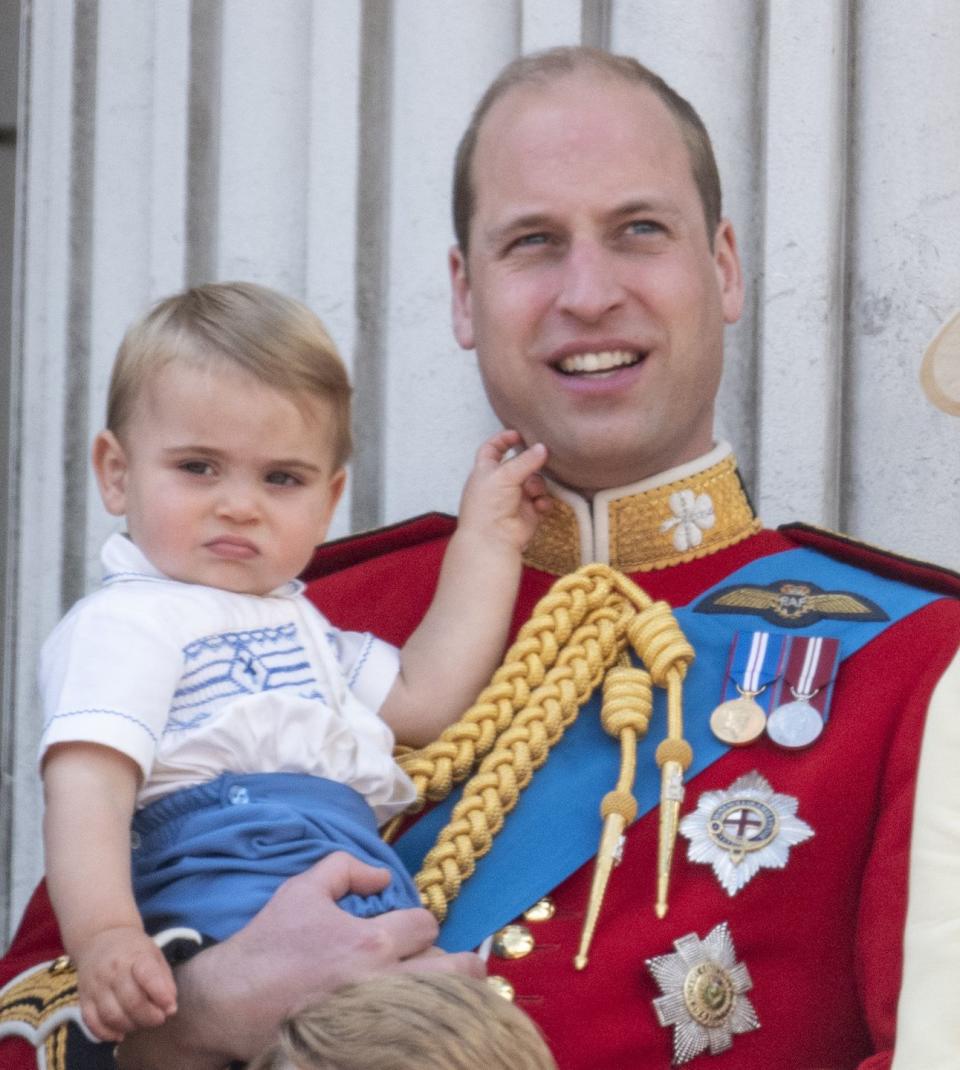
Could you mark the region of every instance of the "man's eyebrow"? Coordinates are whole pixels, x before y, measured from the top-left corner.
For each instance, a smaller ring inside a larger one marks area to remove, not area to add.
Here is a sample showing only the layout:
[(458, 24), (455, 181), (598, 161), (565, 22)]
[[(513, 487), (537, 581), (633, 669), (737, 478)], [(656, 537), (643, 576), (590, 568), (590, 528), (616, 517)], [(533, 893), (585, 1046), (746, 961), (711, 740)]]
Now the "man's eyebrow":
[(670, 198), (640, 198), (628, 201), (617, 207), (609, 214), (613, 217), (619, 217), (650, 212), (654, 213), (676, 215), (680, 213), (679, 207)]
[(510, 218), (501, 224), (490, 227), (485, 233), (486, 240), (495, 244), (504, 238), (519, 231), (539, 229), (556, 225), (556, 219), (547, 213), (538, 212), (526, 214)]

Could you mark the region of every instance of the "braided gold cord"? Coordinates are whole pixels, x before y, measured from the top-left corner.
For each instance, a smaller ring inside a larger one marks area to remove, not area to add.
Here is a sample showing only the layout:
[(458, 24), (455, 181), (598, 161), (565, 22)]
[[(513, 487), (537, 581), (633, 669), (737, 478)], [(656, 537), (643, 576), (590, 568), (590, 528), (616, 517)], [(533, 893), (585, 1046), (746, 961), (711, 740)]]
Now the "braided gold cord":
[(489, 752), (497, 738), (510, 726), (514, 713), (530, 704), (532, 691), (542, 684), (549, 668), (557, 661), (561, 649), (569, 644), (574, 632), (593, 610), (603, 605), (610, 598), (612, 571), (605, 566), (588, 566), (557, 581), (536, 606), (529, 620), (524, 624), (491, 681), (457, 723), (447, 728), (436, 741), (419, 750), (397, 757), (400, 765), (413, 781), (417, 791), (417, 800), (409, 812), (418, 812), (427, 800), (434, 802), (446, 798), (454, 785), (465, 779), (481, 758)]
[(426, 904), (441, 921), (446, 915), (447, 903), (458, 895), (461, 880), (471, 876), (476, 858), (486, 854), (507, 813), (511, 810), (536, 769), (546, 761), (549, 751), (602, 680), (605, 669), (614, 663), (619, 652), (618, 633), (622, 634), (622, 623), (613, 607), (601, 607), (577, 629), (529, 700), (498, 739), (496, 747), (481, 761), (478, 771), (465, 787), (464, 793), (414, 879)]
[(398, 759), (417, 787), (419, 810), (425, 799), (440, 800), (480, 762), (415, 879), (424, 903), (442, 922), (463, 881), (473, 873), (477, 858), (484, 856), (524, 787), (629, 642), (635, 646), (655, 682), (676, 679), (679, 686), (693, 653), (665, 603), (655, 603), (632, 581), (607, 566), (594, 563), (560, 579), (541, 600), (477, 702), (433, 744)]

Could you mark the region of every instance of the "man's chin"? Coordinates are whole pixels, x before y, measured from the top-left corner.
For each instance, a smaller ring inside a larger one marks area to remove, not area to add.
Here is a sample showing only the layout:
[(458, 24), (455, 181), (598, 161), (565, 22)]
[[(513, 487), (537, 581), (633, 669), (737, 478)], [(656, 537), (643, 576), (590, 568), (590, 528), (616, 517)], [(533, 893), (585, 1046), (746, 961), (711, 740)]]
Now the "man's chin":
[(636, 440), (635, 434), (628, 443), (618, 444), (612, 435), (588, 443), (582, 441), (575, 456), (560, 450), (551, 450), (546, 473), (553, 481), (588, 498), (599, 492), (630, 486), (693, 460), (709, 451), (713, 439), (701, 449), (691, 445), (686, 449), (662, 449), (646, 448)]

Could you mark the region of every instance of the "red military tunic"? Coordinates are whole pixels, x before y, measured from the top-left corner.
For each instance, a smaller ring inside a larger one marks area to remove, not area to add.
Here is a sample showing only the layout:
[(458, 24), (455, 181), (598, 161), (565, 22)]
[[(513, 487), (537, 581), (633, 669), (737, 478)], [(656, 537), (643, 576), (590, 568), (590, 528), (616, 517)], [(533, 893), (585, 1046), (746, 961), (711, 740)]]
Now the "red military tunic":
[[(816, 835), (791, 849), (785, 869), (763, 869), (734, 898), (727, 895), (709, 866), (687, 862), (685, 839), (677, 839), (668, 913), (662, 921), (653, 914), (658, 813), (644, 815), (629, 829), (623, 862), (612, 874), (586, 970), (573, 968), (592, 876), (592, 864), (584, 865), (550, 893), (549, 920), (516, 919), (532, 936), (532, 951), (513, 960), (491, 956), (490, 972), (508, 979), (518, 1003), (544, 1030), (562, 1070), (624, 1070), (671, 1065), (672, 1031), (659, 1024), (651, 1002), (661, 994), (645, 961), (674, 951), (674, 940), (692, 933), (701, 938), (726, 921), (740, 962), (749, 969), (759, 1029), (734, 1036), (731, 1049), (719, 1054), (702, 1053), (686, 1065), (721, 1070), (885, 1070), (891, 1065), (901, 978), (912, 813), (923, 724), (935, 688), (958, 652), (960, 602), (943, 596), (894, 624), (841, 664), (826, 733), (805, 752), (779, 750), (766, 739), (728, 752), (687, 783), (686, 814), (704, 791), (727, 788), (741, 775), (758, 770), (778, 792), (798, 799), (799, 813)], [(518, 628), (556, 577), (588, 559), (606, 560), (630, 574), (653, 598), (684, 606), (750, 561), (810, 542), (864, 568), (933, 589), (960, 592), (958, 578), (803, 529), (760, 531), (730, 461), (715, 451), (708, 466), (687, 466), (665, 484), (657, 480), (594, 500), (593, 511), (564, 491), (529, 551), (513, 624)], [(324, 547), (311, 566), (309, 593), (339, 627), (371, 629), (389, 641), (402, 644), (429, 604), (452, 521), (434, 517)], [(0, 972), (0, 983), (60, 950), (54, 923), (40, 889)], [(0, 1041), (1, 1070), (33, 1065), (22, 1041)], [(0, 1001), (0, 1037), (16, 1013)], [(687, 508), (707, 494), (712, 510)], [(537, 853), (549, 844), (531, 848), (530, 866), (537, 866)], [(638, 769), (638, 778), (656, 776), (657, 769)], [(687, 710), (686, 717), (709, 716), (709, 710)]]

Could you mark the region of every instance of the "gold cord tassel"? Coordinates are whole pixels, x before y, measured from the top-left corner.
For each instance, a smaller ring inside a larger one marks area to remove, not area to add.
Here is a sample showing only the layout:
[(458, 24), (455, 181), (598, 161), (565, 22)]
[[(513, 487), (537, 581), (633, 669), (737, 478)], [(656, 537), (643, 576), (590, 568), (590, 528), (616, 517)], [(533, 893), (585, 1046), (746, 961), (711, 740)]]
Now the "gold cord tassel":
[(604, 822), (579, 949), (574, 959), (575, 969), (582, 970), (587, 964), (589, 950), (612, 869), (620, 860), (624, 830), (636, 818), (637, 804), (632, 792), (636, 769), (636, 745), (646, 733), (652, 708), (652, 687), (649, 672), (631, 666), (625, 655), (621, 655), (620, 664), (607, 672), (603, 686), (602, 724), (607, 733), (619, 739), (621, 750), (621, 768), (616, 787), (603, 798), (601, 805), (601, 815)]
[(683, 796), (683, 774), (692, 761), (692, 749), (683, 736), (682, 699), (682, 682), (695, 653), (681, 631), (668, 605), (658, 601), (638, 615), (629, 625), (630, 639), (648, 667), (655, 685), (667, 691), (667, 736), (657, 748), (656, 760), (661, 772), (661, 781), (655, 910), (657, 917), (662, 919), (667, 913), (670, 872), (679, 822), (679, 811)]

